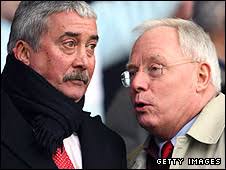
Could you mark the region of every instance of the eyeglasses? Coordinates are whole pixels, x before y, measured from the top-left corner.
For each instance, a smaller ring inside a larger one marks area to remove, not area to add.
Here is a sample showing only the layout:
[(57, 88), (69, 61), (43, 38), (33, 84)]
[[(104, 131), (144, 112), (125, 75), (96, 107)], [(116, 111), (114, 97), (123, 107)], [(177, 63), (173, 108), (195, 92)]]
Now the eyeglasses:
[[(180, 63), (176, 63), (172, 65), (164, 66), (161, 64), (154, 63), (150, 65), (147, 69), (148, 75), (149, 75), (151, 79), (155, 79), (160, 78), (163, 74), (163, 69), (166, 68), (164, 69), (168, 68), (184, 64), (193, 63), (198, 62), (196, 61), (187, 61)], [(136, 74), (138, 71), (138, 69), (132, 69), (124, 71), (121, 75), (121, 81), (124, 87), (130, 87), (130, 84), (132, 80), (133, 80), (136, 75)]]

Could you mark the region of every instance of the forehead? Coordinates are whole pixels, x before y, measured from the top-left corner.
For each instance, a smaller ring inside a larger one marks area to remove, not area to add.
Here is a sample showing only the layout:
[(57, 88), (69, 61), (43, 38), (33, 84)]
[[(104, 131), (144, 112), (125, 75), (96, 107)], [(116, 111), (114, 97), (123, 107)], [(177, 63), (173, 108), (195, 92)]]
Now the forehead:
[(52, 33), (63, 32), (72, 32), (76, 31), (78, 33), (85, 33), (97, 35), (96, 19), (94, 18), (82, 17), (75, 12), (73, 11), (67, 12), (69, 11), (65, 11), (63, 12), (55, 13), (49, 16), (47, 20), (47, 24), (48, 32), (54, 32)]
[(169, 62), (175, 60), (176, 60), (182, 57), (182, 53), (179, 42), (179, 38), (178, 33), (176, 28), (165, 26), (161, 26), (152, 29), (145, 32), (138, 38), (133, 47), (129, 63), (132, 63), (137, 65), (144, 64), (150, 61), (151, 60), (156, 60), (165, 62)]

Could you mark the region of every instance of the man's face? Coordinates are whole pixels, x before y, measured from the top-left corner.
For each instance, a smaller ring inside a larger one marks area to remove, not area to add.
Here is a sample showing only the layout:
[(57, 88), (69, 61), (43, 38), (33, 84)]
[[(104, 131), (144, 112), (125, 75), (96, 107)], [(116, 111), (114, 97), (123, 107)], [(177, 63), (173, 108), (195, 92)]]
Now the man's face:
[[(179, 38), (176, 29), (171, 27), (161, 26), (145, 32), (136, 42), (132, 50), (131, 57), (128, 66), (128, 70), (132, 73), (133, 77), (131, 81), (131, 97), (136, 113), (137, 118), (140, 125), (155, 135), (159, 135), (161, 137), (168, 137), (174, 135), (176, 129), (188, 120), (189, 110), (193, 97), (192, 97), (195, 93), (195, 83), (196, 78), (195, 73), (195, 63), (191, 63), (191, 58), (183, 55), (179, 45)], [(160, 68), (162, 68), (161, 76), (158, 77), (159, 73), (156, 69)], [(175, 63), (186, 63), (184, 64), (177, 64)]]
[(87, 88), (94, 71), (95, 63), (94, 49), (97, 43), (97, 34), (96, 21), (95, 19), (85, 18), (80, 17), (77, 13), (73, 12), (62, 12), (49, 16), (47, 21), (47, 25), (48, 31), (42, 34), (41, 36), (39, 48), (37, 52), (32, 51), (30, 59), (30, 67), (32, 68), (40, 74), (51, 84), (57, 89), (63, 93), (67, 96), (74, 99), (75, 101), (79, 101), (86, 91)]

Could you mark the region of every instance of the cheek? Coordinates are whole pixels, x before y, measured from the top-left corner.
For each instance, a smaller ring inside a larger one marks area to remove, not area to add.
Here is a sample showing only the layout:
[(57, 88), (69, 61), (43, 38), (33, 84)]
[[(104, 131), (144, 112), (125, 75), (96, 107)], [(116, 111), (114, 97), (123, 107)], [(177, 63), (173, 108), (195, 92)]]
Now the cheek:
[(54, 55), (48, 54), (46, 60), (46, 68), (45, 77), (51, 82), (55, 84), (56, 83), (61, 83), (63, 79), (64, 74), (66, 73), (69, 66), (69, 64), (61, 57), (55, 54)]
[(179, 92), (183, 93), (184, 95), (188, 94), (186, 95), (192, 94), (196, 91), (195, 88), (197, 80), (197, 77), (194, 71), (195, 70), (192, 70), (188, 68), (188, 70), (187, 68), (185, 73), (184, 71), (177, 81), (178, 83), (177, 87)]
[(91, 58), (93, 59), (90, 59), (88, 64), (87, 69), (89, 73), (90, 78), (91, 78), (94, 72), (95, 66), (95, 58)]
[(30, 64), (29, 66), (37, 72), (43, 76), (46, 75), (47, 71), (48, 73), (48, 68), (50, 60), (49, 62), (48, 60), (48, 56), (44, 55), (46, 54), (40, 53), (33, 53), (31, 57), (30, 58)]
[(167, 112), (168, 109), (173, 110), (184, 105), (185, 103), (189, 101), (189, 96), (193, 95), (195, 90), (192, 78), (191, 79), (191, 75), (187, 76), (184, 74), (176, 74), (178, 75), (173, 78), (168, 78), (167, 81), (165, 81), (157, 86), (156, 87), (154, 93), (158, 96), (157, 98), (158, 102), (161, 106), (161, 108), (165, 108), (163, 110)]

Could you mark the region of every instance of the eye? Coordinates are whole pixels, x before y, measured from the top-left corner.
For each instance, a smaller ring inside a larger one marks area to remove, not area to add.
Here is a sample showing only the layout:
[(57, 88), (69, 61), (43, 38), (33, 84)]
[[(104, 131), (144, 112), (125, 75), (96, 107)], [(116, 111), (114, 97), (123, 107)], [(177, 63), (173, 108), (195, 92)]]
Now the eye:
[(136, 74), (137, 71), (135, 70), (128, 70), (130, 78), (131, 79), (133, 79)]
[(77, 42), (73, 40), (69, 40), (71, 41), (67, 41), (63, 43), (63, 46), (67, 48), (74, 48), (77, 44)]
[(92, 42), (91, 42), (86, 45), (87, 51), (88, 56), (93, 56), (94, 54), (94, 50), (96, 46), (96, 43)]
[(96, 44), (92, 43), (93, 44), (89, 44), (85, 47), (91, 48), (90, 49), (94, 50), (96, 46)]
[(160, 77), (162, 73), (162, 71), (163, 65), (159, 64), (152, 64), (148, 69), (149, 75), (153, 77)]

